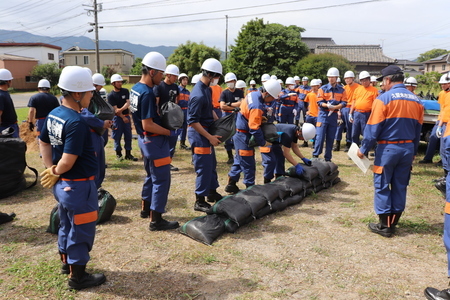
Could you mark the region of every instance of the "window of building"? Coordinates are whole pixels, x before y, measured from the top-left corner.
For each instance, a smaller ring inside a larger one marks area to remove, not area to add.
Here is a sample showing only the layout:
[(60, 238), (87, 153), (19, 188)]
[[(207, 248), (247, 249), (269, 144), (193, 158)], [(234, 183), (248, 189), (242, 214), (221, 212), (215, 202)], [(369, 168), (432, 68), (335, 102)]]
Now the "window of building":
[(52, 53), (48, 53), (48, 59), (50, 60), (54, 60), (54, 54)]
[(435, 71), (435, 65), (432, 65), (432, 71)]
[(83, 56), (84, 64), (87, 65), (89, 64), (89, 56)]
[(444, 63), (442, 66), (442, 71), (445, 71), (446, 69), (446, 65)]

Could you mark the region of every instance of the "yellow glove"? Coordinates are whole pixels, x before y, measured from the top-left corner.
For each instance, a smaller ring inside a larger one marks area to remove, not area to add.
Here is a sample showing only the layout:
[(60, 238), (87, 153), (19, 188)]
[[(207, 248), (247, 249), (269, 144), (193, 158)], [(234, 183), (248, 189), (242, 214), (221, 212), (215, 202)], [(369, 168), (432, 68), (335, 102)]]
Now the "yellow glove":
[(55, 167), (56, 169), (56, 165), (51, 166), (53, 167), (48, 168), (45, 170), (40, 174), (41, 178), (41, 185), (46, 188), (50, 188), (54, 186), (59, 179), (61, 175), (56, 175), (54, 172)]
[(262, 147), (267, 147), (272, 145), (272, 143), (266, 141), (265, 145)]

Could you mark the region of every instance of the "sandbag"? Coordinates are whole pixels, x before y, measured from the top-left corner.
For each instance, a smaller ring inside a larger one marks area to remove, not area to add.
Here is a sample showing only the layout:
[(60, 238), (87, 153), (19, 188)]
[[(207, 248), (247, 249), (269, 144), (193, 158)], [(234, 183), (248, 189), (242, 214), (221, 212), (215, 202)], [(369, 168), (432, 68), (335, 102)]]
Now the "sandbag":
[(267, 205), (264, 207), (256, 213), (255, 217), (258, 219), (259, 219), (267, 215), (272, 213), (273, 211), (271, 207), (272, 206)]
[(209, 128), (209, 133), (212, 135), (222, 136), (219, 139), (222, 143), (230, 139), (236, 132), (236, 115), (239, 110), (235, 110), (230, 114), (222, 117), (218, 119), (211, 124)]
[(14, 220), (14, 217), (17, 216), (13, 213), (9, 214), (0, 212), (0, 224), (3, 224)]
[(339, 170), (335, 172), (326, 176), (324, 180), (324, 186), (325, 188), (329, 188), (329, 187), (333, 186), (333, 182), (339, 175)]
[(263, 133), (264, 139), (268, 142), (272, 143), (278, 141), (279, 137), (277, 130), (276, 125), (272, 123), (262, 123), (261, 125), (261, 129)]
[(238, 224), (226, 217), (222, 217), (224, 218), (224, 221), (225, 231), (231, 233), (235, 233), (239, 227)]
[(305, 197), (301, 194), (297, 194), (286, 198), (284, 201), (289, 206), (295, 205), (301, 203), (304, 198)]
[(99, 208), (97, 224), (100, 224), (109, 220), (110, 220), (111, 217), (116, 207), (117, 202), (115, 198), (107, 191), (102, 188), (99, 188), (97, 192), (98, 198), (98, 202)]
[(277, 199), (271, 203), (271, 207), (273, 212), (278, 212), (284, 210), (288, 205), (288, 203), (280, 199)]
[[(0, 199), (11, 196), (21, 191), (32, 187), (36, 185), (38, 176), (37, 170), (28, 166), (26, 162), (26, 153), (27, 147), (25, 142), (19, 138), (0, 138)], [(35, 180), (30, 186), (26, 187), (26, 181), (24, 175), (24, 171), (27, 166), (35, 174)]]
[(252, 212), (250, 205), (244, 200), (242, 198), (230, 196), (226, 196), (212, 206), (207, 213), (210, 214), (222, 214), (226, 216), (238, 224), (238, 225), (243, 224), (246, 219), (251, 216)]
[(319, 173), (318, 169), (314, 166), (309, 166), (302, 164), (302, 166), (304, 170), (304, 172), (299, 177), (296, 173), (294, 165), (290, 167), (287, 172), (288, 176), (295, 177), (306, 180), (307, 181), (311, 181), (319, 175)]
[(247, 202), (251, 209), (252, 215), (255, 216), (258, 211), (268, 204), (268, 202), (266, 198), (262, 196), (250, 193), (239, 193), (235, 195), (234, 196), (234, 197), (243, 199), (243, 200)]
[[(295, 177), (281, 177), (271, 183), (269, 183), (279, 187), (279, 189), (280, 199), (284, 199), (289, 196), (301, 193), (305, 190), (306, 186), (305, 185), (305, 181)], [(285, 194), (284, 197), (280, 195)]]
[[(115, 113), (114, 108), (99, 95), (96, 94), (98, 93), (94, 93), (94, 95), (91, 100), (89, 104), (88, 110), (98, 118), (98, 119), (103, 120), (113, 120)], [(92, 129), (99, 135), (103, 135), (106, 129), (102, 127), (93, 127)]]
[(161, 105), (160, 111), (161, 117), (161, 121), (162, 127), (163, 127), (170, 130), (177, 130), (181, 128), (183, 124), (184, 120), (184, 115), (183, 111), (179, 105), (171, 101), (167, 101)]
[(246, 189), (250, 192), (263, 197), (267, 199), (267, 201), (272, 202), (277, 198), (279, 193), (277, 187), (272, 185), (266, 184), (262, 185), (254, 185)]
[(225, 230), (224, 220), (219, 216), (215, 214), (210, 215), (202, 216), (189, 221), (184, 224), (179, 230), (181, 233), (190, 237), (193, 239), (203, 243), (207, 245), (211, 245)]
[(312, 160), (312, 165), (316, 167), (318, 170), (318, 176), (324, 181), (325, 177), (330, 173), (330, 166), (327, 162), (319, 160), (314, 160), (313, 162)]

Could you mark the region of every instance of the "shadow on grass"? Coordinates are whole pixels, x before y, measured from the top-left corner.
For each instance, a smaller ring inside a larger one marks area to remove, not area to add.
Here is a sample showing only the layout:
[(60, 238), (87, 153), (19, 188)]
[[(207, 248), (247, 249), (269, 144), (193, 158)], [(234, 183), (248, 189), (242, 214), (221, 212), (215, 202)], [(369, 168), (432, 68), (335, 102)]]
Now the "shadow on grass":
[[(228, 299), (230, 293), (238, 295), (256, 290), (258, 283), (249, 279), (243, 278), (236, 278), (217, 280), (212, 281), (200, 274), (193, 272), (176, 272), (167, 270), (153, 269), (143, 272), (130, 272), (118, 271), (106, 272), (107, 282), (101, 286), (87, 290), (107, 299), (109, 294), (112, 297), (122, 297), (126, 299), (194, 299), (198, 300), (202, 299)], [(79, 292), (80, 296), (84, 292)]]
[(35, 246), (40, 245), (51, 244), (56, 243), (57, 235), (46, 232), (48, 226), (31, 227), (19, 225), (15, 225), (13, 220), (13, 222), (8, 223), (0, 226), (0, 229), (2, 233), (2, 237), (0, 240), (0, 244), (3, 243), (7, 244), (12, 243), (24, 243), (29, 244)]

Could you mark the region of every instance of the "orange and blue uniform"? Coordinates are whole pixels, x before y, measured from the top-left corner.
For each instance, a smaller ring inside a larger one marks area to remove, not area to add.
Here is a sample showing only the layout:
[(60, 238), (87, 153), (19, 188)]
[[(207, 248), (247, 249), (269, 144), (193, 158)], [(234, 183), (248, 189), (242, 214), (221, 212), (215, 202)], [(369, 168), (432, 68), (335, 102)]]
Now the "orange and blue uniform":
[[(439, 114), (438, 118), (439, 122), (442, 122), (442, 132), (446, 132), (447, 124), (450, 119), (450, 93), (446, 91), (443, 91), (444, 93), (441, 92), (439, 95), (439, 102), (441, 106), (440, 114)], [(443, 142), (441, 140), (440, 149), (440, 153), (442, 161), (442, 165), (445, 171), (450, 172), (449, 159), (445, 154), (445, 146)]]
[(332, 148), (337, 128), (337, 121), (338, 117), (337, 110), (331, 111), (321, 105), (326, 104), (346, 106), (347, 96), (343, 87), (337, 84), (334, 87), (330, 84), (326, 84), (319, 89), (317, 97), (318, 100), (319, 112), (316, 125), (316, 140), (313, 153), (313, 156), (317, 157), (323, 152), (323, 144), (325, 141), (325, 152), (324, 157), (326, 161), (331, 161), (332, 155)]
[[(448, 274), (450, 277), (450, 176), (447, 172), (446, 179), (446, 202), (444, 212), (444, 233), (443, 238), (445, 246), (447, 251), (448, 265)], [(444, 144), (445, 151), (444, 156), (448, 158), (450, 155), (450, 126), (447, 127), (443, 135), (443, 139), (441, 144)]]
[(345, 85), (344, 88), (345, 91), (347, 96), (347, 103), (346, 107), (345, 107), (340, 110), (341, 114), (341, 118), (343, 122), (342, 125), (338, 126), (338, 128), (336, 132), (335, 140), (337, 141), (341, 141), (342, 139), (342, 135), (344, 131), (345, 128), (346, 132), (346, 143), (351, 143), (352, 141), (352, 130), (353, 124), (350, 122), (349, 117), (349, 113), (351, 108), (354, 101), (354, 93), (356, 89), (361, 85), (359, 84), (354, 82), (350, 85)]
[(257, 92), (258, 90), (255, 86), (254, 88), (250, 87), (252, 88), (248, 88), (246, 92), (246, 95), (252, 92)]
[(304, 101), (306, 103), (308, 103), (308, 109), (305, 122), (313, 124), (314, 126), (316, 125), (319, 109), (318, 105), (317, 104), (317, 93), (316, 93), (312, 91), (308, 93)]
[(244, 184), (248, 187), (255, 184), (255, 178), (256, 166), (254, 152), (254, 147), (247, 146), (252, 135), (259, 146), (264, 146), (266, 142), (261, 129), (262, 117), (266, 114), (264, 102), (260, 91), (248, 94), (241, 104), (240, 111), (237, 115), (236, 124), (236, 133), (233, 137), (236, 153), (233, 164), (229, 173), (228, 174), (230, 178), (238, 183), (241, 171), (244, 175)]
[(308, 106), (307, 102), (305, 100), (307, 94), (311, 92), (311, 87), (307, 85), (300, 85), (294, 90), (297, 92), (298, 96), (298, 101), (296, 109), (297, 111), (296, 120), (299, 120), (300, 112), (303, 114), (303, 118), (305, 121), (306, 117), (306, 113)]
[(376, 153), (373, 170), (374, 174), (374, 205), (377, 215), (388, 214), (401, 214), (405, 207), (407, 186), (409, 182), (412, 163), (414, 157), (417, 153), (423, 120), (424, 108), (417, 96), (407, 90), (403, 84), (397, 84), (374, 100), (370, 117), (364, 131), (364, 137), (360, 150), (364, 155), (377, 144)]
[(214, 85), (216, 86), (210, 86), (210, 87), (212, 94), (212, 102), (213, 110), (216, 114), (218, 118), (221, 118), (222, 116), (222, 111), (220, 108), (220, 97), (222, 92), (222, 88), (218, 85)]
[(279, 97), (280, 107), (279, 105), (278, 118), (278, 122), (281, 123), (293, 124), (294, 122), (294, 115), (293, 110), (297, 108), (298, 108), (299, 97), (298, 97), (297, 93), (293, 90), (286, 89), (281, 92), (281, 93)]
[[(440, 113), (439, 115), (435, 125), (434, 126), (429, 137), (428, 143), (424, 158), (424, 161), (428, 162), (432, 162), (433, 157), (437, 149), (440, 149), (440, 139), (436, 136), (436, 132), (439, 124), (440, 118)], [(449, 92), (443, 90), (442, 89), (438, 95), (438, 102), (440, 106), (440, 110), (442, 113), (445, 99), (445, 95)]]
[(181, 129), (182, 129), (180, 136), (180, 140), (183, 144), (185, 142), (187, 134), (187, 115), (188, 103), (190, 95), (190, 91), (188, 90), (184, 87), (180, 85), (179, 84), (178, 89), (179, 89), (178, 102), (179, 105), (183, 111), (184, 115), (184, 121)]
[(354, 93), (354, 100), (353, 104), (354, 108), (353, 115), (353, 124), (351, 136), (352, 136), (352, 142), (357, 144), (359, 147), (360, 143), (360, 135), (363, 133), (368, 120), (371, 113), (373, 101), (377, 98), (378, 94), (378, 90), (372, 86), (367, 87), (359, 86)]

